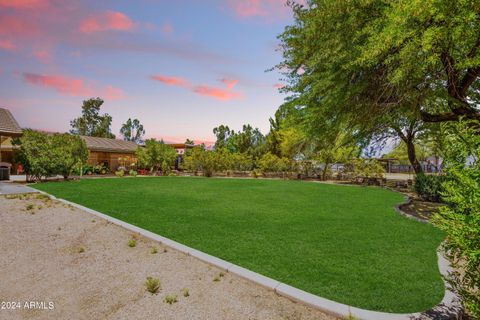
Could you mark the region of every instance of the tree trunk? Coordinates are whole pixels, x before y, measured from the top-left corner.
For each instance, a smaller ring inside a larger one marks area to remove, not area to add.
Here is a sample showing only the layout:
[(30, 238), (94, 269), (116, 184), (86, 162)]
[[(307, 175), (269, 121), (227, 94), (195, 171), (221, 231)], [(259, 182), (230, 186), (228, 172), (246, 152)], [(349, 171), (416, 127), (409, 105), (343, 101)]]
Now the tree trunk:
[(407, 145), (408, 158), (414, 170), (416, 175), (421, 174), (423, 174), (423, 169), (416, 157), (415, 146), (413, 142), (413, 138), (410, 138), (405, 141)]

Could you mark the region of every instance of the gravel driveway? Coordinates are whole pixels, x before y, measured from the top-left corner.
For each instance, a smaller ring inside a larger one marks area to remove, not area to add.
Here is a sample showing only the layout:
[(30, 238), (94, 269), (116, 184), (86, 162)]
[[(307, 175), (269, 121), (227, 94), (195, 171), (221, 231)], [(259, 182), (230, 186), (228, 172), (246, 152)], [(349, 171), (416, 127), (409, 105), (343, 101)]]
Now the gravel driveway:
[[(223, 273), (218, 269), (184, 254), (165, 247), (158, 243), (139, 236), (88, 213), (37, 194), (0, 196), (0, 315), (0, 319), (247, 319), (335, 319), (320, 312), (277, 295), (273, 292), (231, 274)], [(148, 276), (161, 279), (161, 290), (156, 294), (147, 293), (144, 283)], [(164, 301), (166, 296), (177, 296), (177, 303), (169, 304)], [(131, 238), (136, 238), (136, 246), (131, 248), (128, 244)], [(158, 253), (152, 253), (153, 246), (157, 249)]]

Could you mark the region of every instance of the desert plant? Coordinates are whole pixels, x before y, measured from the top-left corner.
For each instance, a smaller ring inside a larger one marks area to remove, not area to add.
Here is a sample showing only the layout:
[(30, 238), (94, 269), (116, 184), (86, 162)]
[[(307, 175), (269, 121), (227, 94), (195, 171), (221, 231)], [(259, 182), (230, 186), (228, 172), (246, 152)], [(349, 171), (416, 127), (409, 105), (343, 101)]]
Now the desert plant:
[(158, 250), (155, 246), (151, 248), (150, 252), (151, 254), (155, 254), (158, 253)]
[(135, 247), (136, 245), (136, 240), (132, 238), (133, 239), (129, 239), (128, 244), (129, 247)]
[(177, 297), (176, 295), (167, 295), (164, 300), (164, 302), (169, 303), (167, 304), (172, 304), (178, 302)]
[(78, 248), (78, 253), (82, 253), (85, 252), (85, 248), (83, 245)]
[(132, 169), (132, 170), (129, 171), (129, 175), (135, 177), (136, 177), (138, 173), (136, 172), (138, 171), (136, 171)]
[(145, 284), (147, 291), (153, 294), (155, 294), (160, 290), (161, 286), (160, 279), (151, 277), (147, 277), (145, 283)]
[(189, 291), (189, 289), (188, 288), (184, 288), (182, 291), (184, 297), (188, 297), (190, 296)]
[(436, 202), (441, 202), (441, 195), (444, 190), (442, 185), (445, 180), (445, 176), (427, 175), (423, 174), (419, 174), (415, 176), (414, 189), (419, 196), (423, 199), (427, 201)]

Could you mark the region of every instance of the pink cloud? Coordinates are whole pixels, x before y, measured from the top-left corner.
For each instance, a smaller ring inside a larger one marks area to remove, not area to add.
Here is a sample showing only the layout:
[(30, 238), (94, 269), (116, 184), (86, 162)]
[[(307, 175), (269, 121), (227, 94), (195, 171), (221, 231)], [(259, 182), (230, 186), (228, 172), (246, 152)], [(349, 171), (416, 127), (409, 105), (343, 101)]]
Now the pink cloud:
[(197, 86), (192, 90), (196, 93), (200, 95), (212, 97), (219, 100), (223, 100), (226, 101), (241, 97), (240, 96), (237, 92), (235, 92), (231, 91), (227, 89), (226, 90), (221, 88), (216, 87), (212, 87), (201, 85), (202, 86)]
[(38, 59), (41, 63), (48, 64), (52, 63), (53, 58), (52, 57), (51, 53), (47, 50), (45, 49), (41, 49), (39, 50), (35, 50), (33, 53), (34, 57)]
[(113, 30), (118, 31), (126, 31), (130, 30), (134, 28), (134, 22), (126, 15), (120, 12), (112, 11), (107, 11), (90, 17), (81, 22), (80, 29), (81, 33), (92, 33), (96, 32)]
[(88, 84), (82, 79), (78, 79), (67, 77), (60, 75), (42, 75), (30, 73), (24, 73), (23, 76), (25, 82), (29, 84), (52, 89), (63, 95), (84, 97), (99, 96), (110, 100), (121, 99), (125, 97), (125, 95), (122, 90), (111, 86), (108, 86), (101, 90), (93, 89), (92, 85)]
[(189, 85), (189, 82), (186, 80), (180, 77), (171, 76), (155, 75), (150, 77), (155, 80), (168, 85), (175, 86), (185, 87)]
[(0, 49), (12, 51), (15, 50), (16, 47), (11, 41), (7, 40), (0, 40)]
[(0, 0), (0, 7), (4, 7), (18, 9), (32, 9), (42, 7), (44, 7), (48, 5), (48, 1), (44, 0)]
[(238, 82), (238, 80), (234, 79), (228, 79), (224, 78), (220, 80), (221, 82), (227, 86), (227, 89), (232, 89)]
[(161, 29), (164, 34), (169, 34), (173, 33), (174, 29), (171, 23), (165, 23), (162, 27)]
[(283, 88), (284, 87), (286, 86), (284, 84), (276, 83), (278, 84), (274, 84), (273, 87), (279, 89)]
[[(277, 19), (283, 19), (287, 17), (291, 10), (286, 4), (287, 0), (228, 0), (227, 4), (230, 10), (232, 10), (237, 17), (242, 18), (261, 17), (265, 17)], [(305, 0), (300, 0), (295, 2), (302, 4), (305, 3)]]

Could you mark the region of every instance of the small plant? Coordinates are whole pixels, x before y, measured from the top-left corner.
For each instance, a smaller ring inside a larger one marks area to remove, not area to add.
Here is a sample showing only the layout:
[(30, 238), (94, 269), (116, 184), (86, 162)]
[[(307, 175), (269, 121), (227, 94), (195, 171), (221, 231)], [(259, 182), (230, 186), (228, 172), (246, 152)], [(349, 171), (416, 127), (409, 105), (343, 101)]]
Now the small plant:
[(219, 275), (219, 277), (223, 277), (226, 275), (222, 272), (220, 272)]
[(136, 239), (133, 239), (133, 238), (128, 241), (128, 246), (134, 248), (132, 247), (136, 247)]
[(92, 219), (91, 222), (94, 223), (97, 221), (94, 219)]
[(168, 252), (166, 248), (164, 248), (163, 252), (166, 253)]
[(123, 177), (125, 173), (123, 170), (119, 170), (115, 172), (115, 175), (119, 177)]
[(150, 252), (151, 254), (155, 254), (158, 253), (158, 250), (155, 246), (151, 248)]
[(28, 210), (29, 211), (34, 209), (34, 205), (33, 204), (30, 204), (26, 205), (26, 210)]
[(136, 177), (138, 173), (136, 173), (138, 172), (134, 170), (130, 170), (129, 173), (130, 176)]
[(159, 290), (161, 286), (160, 279), (157, 278), (147, 277), (145, 284), (147, 291), (153, 294), (156, 294)]
[(219, 282), (220, 280), (220, 276), (218, 275), (214, 277), (213, 281), (215, 282)]
[(167, 295), (164, 300), (166, 303), (171, 304), (178, 302), (177, 297), (176, 295)]
[(184, 288), (182, 291), (184, 297), (188, 297), (190, 296), (189, 291), (189, 289), (188, 288)]
[(82, 253), (85, 252), (85, 248), (83, 245), (78, 248), (78, 253)]

